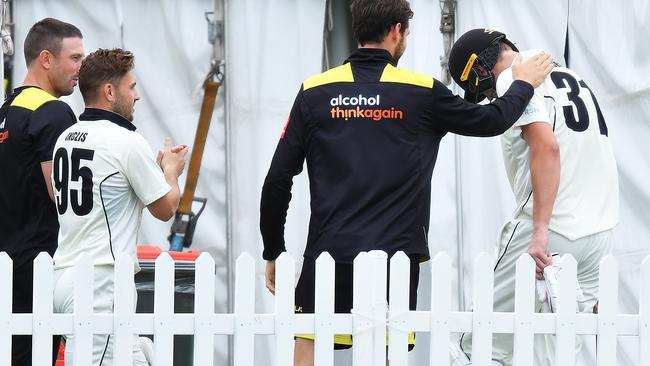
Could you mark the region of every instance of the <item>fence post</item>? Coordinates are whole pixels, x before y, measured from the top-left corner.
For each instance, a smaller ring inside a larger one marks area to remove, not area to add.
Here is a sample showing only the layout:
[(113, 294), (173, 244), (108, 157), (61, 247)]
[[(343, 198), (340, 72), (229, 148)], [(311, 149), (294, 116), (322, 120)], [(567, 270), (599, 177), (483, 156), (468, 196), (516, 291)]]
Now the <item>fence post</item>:
[(46, 365), (51, 364), (52, 350), (52, 335), (53, 295), (53, 267), (52, 259), (47, 252), (41, 252), (34, 261), (33, 305), (32, 350), (32, 361), (34, 365)]
[(475, 261), (474, 282), (474, 298), (473, 321), (472, 354), (472, 361), (474, 366), (487, 366), (491, 365), (492, 335), (493, 301), (494, 282), (493, 261), (492, 257), (485, 253), (480, 253)]
[(82, 254), (76, 261), (74, 268), (74, 302), (73, 306), (74, 312), (74, 338), (73, 359), (75, 365), (91, 365), (93, 353), (93, 338), (92, 319), (94, 311), (93, 303), (94, 271), (92, 259), (87, 254)]
[(447, 365), (449, 361), (450, 318), (451, 304), (451, 258), (447, 253), (441, 252), (436, 255), (432, 261), (431, 266), (431, 302), (430, 325), (431, 332), (430, 343), (430, 366)]
[(354, 366), (369, 366), (373, 365), (372, 354), (373, 339), (371, 331), (372, 323), (371, 307), (372, 293), (371, 281), (370, 276), (375, 274), (371, 272), (372, 268), (369, 255), (366, 251), (358, 254), (353, 263), (353, 307), (352, 311), (353, 317), (353, 333), (354, 345), (352, 348)]
[(236, 261), (235, 290), (234, 309), (235, 313), (234, 336), (234, 366), (254, 366), (254, 349), (255, 285), (255, 262), (249, 253), (242, 253)]
[(650, 284), (650, 256), (646, 256), (641, 263), (640, 267), (639, 310), (639, 350), (640, 363), (638, 364), (645, 366), (650, 365), (650, 286), (647, 285)]
[(276, 268), (275, 317), (276, 351), (276, 366), (293, 365), (294, 355), (294, 340), (293, 321), (295, 308), (295, 263), (293, 257), (285, 251), (276, 259)]
[(334, 334), (335, 286), (335, 262), (329, 253), (324, 252), (316, 259), (315, 296), (315, 311), (314, 315), (315, 333), (315, 366), (332, 366), (334, 357), (333, 350)]
[[(193, 352), (193, 365), (214, 365), (214, 333), (213, 328), (215, 288), (215, 264), (214, 260), (209, 254), (204, 252), (199, 257), (195, 262), (195, 293), (194, 300), (195, 330), (193, 340), (194, 345)], [(254, 274), (254, 267), (251, 272), (252, 277)]]
[(409, 314), (410, 286), (410, 259), (404, 252), (400, 251), (395, 254), (390, 260), (389, 313), (389, 334), (388, 355), (391, 365), (396, 366), (406, 365), (408, 358), (408, 344), (409, 334), (406, 320)]
[(520, 256), (516, 263), (515, 294), (515, 308), (514, 351), (514, 365), (532, 365), (534, 353), (534, 337), (533, 322), (535, 310), (535, 262), (527, 252)]
[(162, 252), (155, 261), (154, 286), (154, 334), (155, 366), (172, 366), (173, 360), (174, 305), (174, 287), (175, 269), (174, 262), (167, 252)]
[(11, 344), (12, 332), (13, 330), (11, 325), (12, 309), (13, 266), (13, 262), (6, 252), (0, 252), (0, 329), (3, 329), (0, 332), (0, 366), (9, 366), (11, 363)]
[(113, 365), (131, 365), (133, 362), (133, 353), (134, 327), (133, 322), (135, 310), (135, 296), (134, 265), (133, 258), (129, 255), (125, 253), (116, 258), (114, 270), (114, 292), (115, 296), (114, 303), (114, 345), (113, 354), (114, 358)]
[(576, 317), (576, 299), (577, 279), (576, 260), (569, 254), (564, 254), (560, 261), (560, 270), (558, 276), (559, 285), (558, 304), (556, 311), (556, 365), (571, 365), (575, 364), (575, 353), (576, 331), (575, 327)]
[(386, 297), (387, 279), (387, 255), (384, 251), (375, 250), (368, 252), (372, 262), (372, 305), (373, 349), (373, 364), (376, 365), (382, 364), (386, 358), (386, 333), (387, 303)]
[(599, 293), (598, 336), (598, 347), (597, 358), (598, 366), (607, 366), (616, 364), (616, 352), (617, 342), (616, 321), (618, 313), (618, 264), (615, 258), (610, 255), (606, 255), (600, 263), (599, 284)]
[[(12, 325), (18, 321), (17, 330), (33, 335), (33, 364), (50, 364), (52, 334), (73, 329), (75, 340), (72, 359), (79, 365), (91, 362), (95, 315), (93, 307), (94, 271), (92, 259), (84, 255), (74, 265), (74, 312), (64, 331), (55, 329), (52, 314), (54, 276), (51, 258), (45, 253), (39, 254), (34, 263), (34, 312), (16, 317), (12, 312), (12, 260), (4, 251), (0, 256), (0, 341), (0, 366), (10, 365)], [(387, 314), (386, 295), (386, 253), (378, 251), (359, 254), (354, 262), (354, 307), (352, 313), (354, 341), (353, 356), (355, 366), (383, 364), (386, 356), (386, 323), (389, 327), (388, 357), (394, 366), (406, 365), (408, 359), (406, 350), (408, 332), (410, 264), (407, 256), (400, 252), (391, 259), (389, 284), (390, 306)], [(598, 366), (615, 364), (618, 332), (629, 335), (630, 318), (618, 313), (618, 264), (615, 258), (608, 255), (601, 261), (599, 278), (600, 300), (597, 321), (598, 349)], [(451, 331), (457, 331), (458, 324), (451, 322), (451, 259), (446, 253), (440, 253), (432, 261), (432, 279), (430, 325), (430, 365), (446, 365), (448, 360), (447, 345)], [(255, 363), (252, 350), (256, 331), (255, 298), (255, 261), (245, 252), (238, 258), (233, 326), (236, 366), (251, 366)], [(156, 261), (155, 304), (153, 317), (156, 366), (172, 365), (175, 328), (174, 300), (174, 261), (164, 252)], [(116, 259), (115, 266), (113, 331), (115, 364), (131, 364), (133, 335), (139, 332), (135, 327), (133, 266), (132, 257), (123, 256)], [(194, 318), (195, 340), (194, 365), (212, 364), (215, 322), (214, 306), (215, 284), (214, 260), (204, 252), (196, 262), (196, 292)], [(315, 348), (315, 365), (320, 366), (333, 365), (332, 343), (335, 325), (334, 302), (335, 264), (331, 256), (325, 253), (316, 260), (316, 290), (314, 322)], [(474, 285), (475, 300), (473, 316), (473, 366), (489, 365), (494, 327), (492, 257), (483, 253), (476, 258)], [(516, 262), (514, 326), (514, 364), (532, 364), (535, 315), (533, 260), (525, 253)], [(575, 364), (577, 266), (573, 257), (565, 254), (560, 261), (558, 301), (555, 317), (556, 350), (555, 361), (559, 365)], [(294, 259), (285, 253), (277, 259), (275, 311), (276, 366), (293, 365), (295, 324), (294, 303)], [(638, 323), (640, 365), (650, 364), (650, 287), (650, 255), (641, 263), (641, 281)], [(22, 325), (30, 315), (32, 322), (31, 330)], [(56, 324), (63, 324), (58, 317)]]

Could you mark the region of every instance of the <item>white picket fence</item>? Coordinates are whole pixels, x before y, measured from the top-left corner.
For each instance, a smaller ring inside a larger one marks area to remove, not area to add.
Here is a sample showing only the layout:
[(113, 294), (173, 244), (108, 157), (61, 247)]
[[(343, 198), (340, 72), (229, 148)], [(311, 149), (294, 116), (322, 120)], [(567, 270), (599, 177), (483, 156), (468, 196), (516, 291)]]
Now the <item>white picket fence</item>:
[(316, 314), (294, 314), (294, 259), (284, 252), (276, 262), (275, 314), (255, 314), (255, 260), (245, 252), (236, 261), (234, 314), (223, 314), (214, 312), (215, 282), (215, 262), (204, 252), (196, 262), (195, 312), (191, 314), (174, 314), (174, 261), (164, 252), (155, 262), (154, 313), (135, 314), (133, 262), (126, 256), (116, 261), (114, 314), (92, 314), (93, 267), (90, 258), (83, 257), (75, 267), (75, 314), (53, 314), (53, 261), (45, 252), (37, 257), (34, 267), (34, 314), (11, 314), (12, 262), (5, 253), (0, 253), (0, 366), (10, 366), (11, 334), (33, 334), (34, 365), (45, 365), (50, 363), (52, 334), (76, 334), (75, 365), (91, 365), (92, 334), (115, 334), (115, 365), (130, 365), (132, 334), (154, 334), (156, 366), (172, 366), (173, 335), (194, 335), (194, 365), (214, 365), (213, 342), (215, 335), (234, 335), (234, 362), (235, 366), (254, 365), (255, 334), (276, 334), (275, 366), (293, 365), (294, 334), (315, 334), (315, 366), (333, 365), (333, 334), (354, 334), (353, 365), (358, 366), (383, 365), (386, 357), (386, 333), (390, 338), (388, 354), (392, 366), (407, 365), (407, 338), (410, 331), (431, 333), (430, 344), (419, 343), (417, 347), (431, 347), (429, 366), (449, 365), (448, 346), (451, 333), (473, 332), (473, 361), (476, 366), (490, 365), (491, 333), (515, 333), (515, 365), (532, 365), (534, 333), (557, 334), (557, 365), (574, 365), (575, 336), (582, 334), (598, 335), (598, 366), (616, 365), (616, 336), (638, 336), (640, 343), (639, 365), (650, 365), (650, 260), (646, 258), (642, 265), (639, 314), (618, 314), (618, 264), (612, 256), (605, 257), (601, 265), (599, 314), (575, 314), (576, 262), (571, 256), (561, 258), (559, 306), (557, 313), (534, 314), (534, 261), (526, 254), (517, 261), (515, 313), (496, 313), (492, 311), (493, 259), (484, 253), (476, 258), (474, 274), (474, 312), (454, 312), (451, 307), (451, 259), (443, 252), (433, 259), (431, 267), (431, 309), (426, 311), (408, 311), (409, 258), (400, 252), (391, 259), (390, 306), (386, 303), (386, 253), (375, 251), (361, 254), (354, 261), (354, 297), (352, 314), (334, 314), (334, 260), (326, 253), (316, 260)]

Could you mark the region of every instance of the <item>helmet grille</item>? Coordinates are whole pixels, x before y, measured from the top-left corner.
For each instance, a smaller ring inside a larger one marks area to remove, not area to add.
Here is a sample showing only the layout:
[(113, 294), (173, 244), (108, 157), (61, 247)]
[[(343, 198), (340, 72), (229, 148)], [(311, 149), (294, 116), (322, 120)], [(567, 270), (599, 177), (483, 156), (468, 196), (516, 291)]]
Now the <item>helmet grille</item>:
[(499, 53), (500, 47), (499, 42), (505, 37), (499, 37), (494, 40), (491, 44), (478, 55), (478, 57), (484, 64), (490, 71), (496, 64), (498, 60)]

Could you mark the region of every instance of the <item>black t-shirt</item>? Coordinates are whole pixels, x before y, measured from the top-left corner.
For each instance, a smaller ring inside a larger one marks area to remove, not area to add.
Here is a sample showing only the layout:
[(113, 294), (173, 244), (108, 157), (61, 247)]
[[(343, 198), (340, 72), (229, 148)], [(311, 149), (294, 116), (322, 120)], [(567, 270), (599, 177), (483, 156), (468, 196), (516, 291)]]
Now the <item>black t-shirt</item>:
[(284, 131), (276, 149), (262, 192), (260, 226), (264, 244), (263, 258), (274, 259), (284, 250), (284, 225), (291, 194), (292, 178), (301, 172), (306, 159), (310, 183), (311, 215), (305, 257), (316, 258), (322, 251), (328, 251), (337, 262), (351, 262), (359, 252), (380, 249), (391, 255), (400, 250), (424, 260), (429, 256), (427, 239), (430, 211), (431, 180), (441, 138), (448, 132), (471, 136), (496, 136), (507, 130), (521, 115), (533, 94), (532, 85), (516, 80), (505, 95), (488, 105), (476, 105), (463, 100), (431, 77), (395, 67), (389, 53), (380, 49), (359, 49), (341, 66), (306, 80), (296, 98)]
[(58, 224), (55, 206), (48, 193), (40, 162), (51, 161), (54, 145), (61, 132), (77, 121), (70, 106), (37, 87), (26, 86), (16, 89), (0, 108), (0, 251), (6, 251), (17, 265), (33, 260), (39, 252), (46, 251), (52, 255), (57, 247)]

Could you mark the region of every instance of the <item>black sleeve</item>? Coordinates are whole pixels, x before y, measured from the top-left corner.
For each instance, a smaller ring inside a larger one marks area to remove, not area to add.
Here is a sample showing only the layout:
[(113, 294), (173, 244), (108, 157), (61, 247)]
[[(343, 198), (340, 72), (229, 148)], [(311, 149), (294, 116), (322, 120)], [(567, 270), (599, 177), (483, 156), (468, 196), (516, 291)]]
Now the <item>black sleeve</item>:
[(70, 107), (64, 102), (57, 100), (53, 100), (42, 105), (33, 112), (30, 121), (28, 132), (34, 142), (35, 155), (40, 162), (51, 161), (53, 154), (53, 150), (57, 139), (64, 130), (76, 123), (76, 118)]
[(440, 82), (435, 83), (433, 91), (433, 113), (432, 120), (444, 130), (461, 135), (483, 137), (500, 135), (513, 125), (523, 112), (534, 94), (534, 88), (525, 81), (515, 80), (503, 96), (486, 105), (475, 104), (467, 101), (454, 94)]
[(304, 125), (307, 110), (302, 99), (302, 89), (296, 98), (276, 149), (262, 189), (260, 209), (260, 228), (264, 244), (263, 259), (268, 260), (274, 260), (285, 250), (284, 229), (288, 209), (291, 196), (292, 178), (302, 171), (305, 156), (304, 143)]

